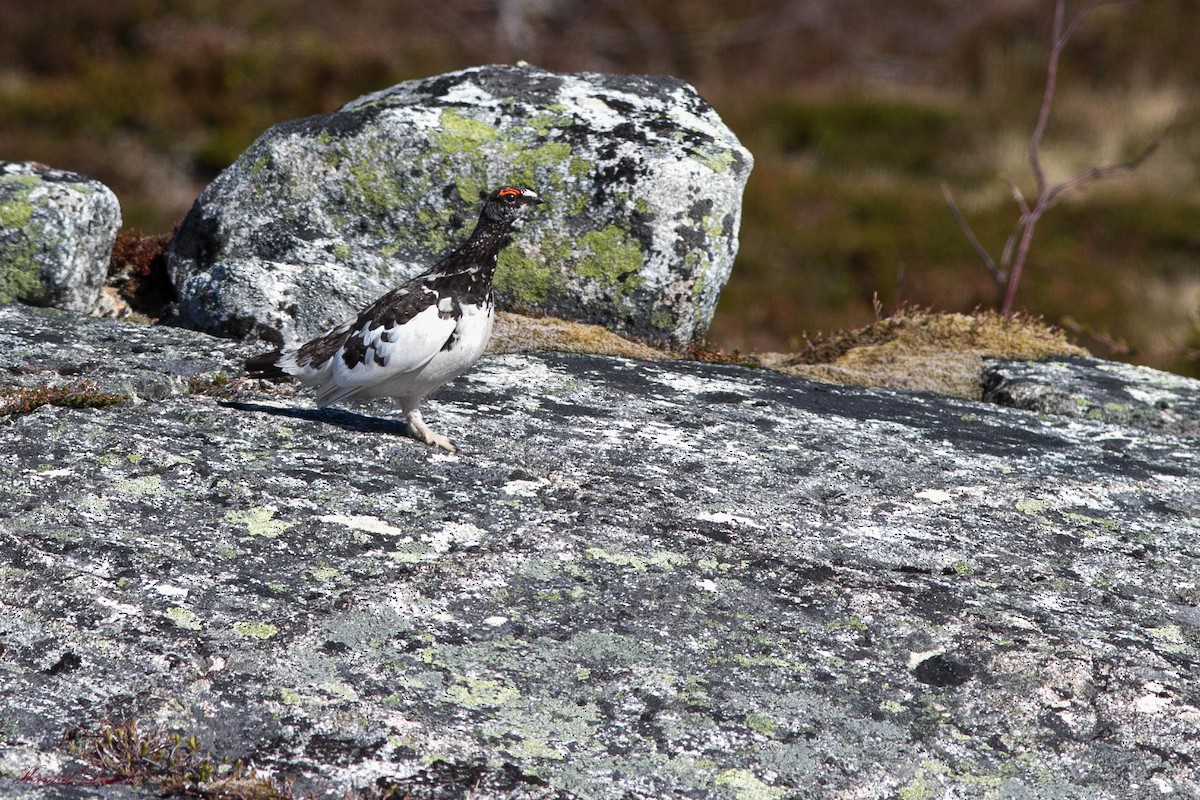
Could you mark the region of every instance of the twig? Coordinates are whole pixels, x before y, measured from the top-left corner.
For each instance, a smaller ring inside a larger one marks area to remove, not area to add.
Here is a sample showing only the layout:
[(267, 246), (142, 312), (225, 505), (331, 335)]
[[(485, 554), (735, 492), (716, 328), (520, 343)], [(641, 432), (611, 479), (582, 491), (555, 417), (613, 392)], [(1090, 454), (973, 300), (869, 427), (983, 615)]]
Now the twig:
[(1046, 205), (1047, 209), (1052, 208), (1072, 193), (1081, 189), (1093, 182), (1110, 178), (1120, 172), (1134, 170), (1158, 148), (1162, 141), (1162, 136), (1160, 136), (1133, 158), (1127, 161), (1116, 164), (1107, 164), (1090, 167), (1057, 184), (1050, 188), (1048, 201)]
[(1004, 285), (1005, 277), (977, 238), (961, 213), (946, 183), (942, 182), (941, 186), (944, 197), (960, 227), (966, 236), (969, 242), (994, 278), (999, 284)]
[(1056, 89), (1059, 65), (1063, 51), (1085, 17), (1099, 6), (1131, 3), (1137, 0), (1093, 0), (1072, 18), (1065, 28), (1066, 0), (1056, 0), (1051, 35), (1051, 45), (1042, 100), (1033, 132), (1029, 141), (1029, 161), (1038, 196), (1031, 207), (1015, 183), (1010, 180), (1010, 189), (1020, 212), (1020, 217), (1006, 241), (998, 264), (985, 250), (965, 220), (946, 185), (942, 184), (943, 194), (958, 224), (994, 279), (1005, 290), (999, 309), (1002, 314), (1010, 314), (1036, 226), (1045, 212), (1072, 194), (1092, 183), (1135, 168), (1151, 155), (1161, 142), (1161, 136), (1130, 161), (1089, 167), (1060, 182), (1049, 186), (1042, 163), (1040, 148), (1047, 128)]

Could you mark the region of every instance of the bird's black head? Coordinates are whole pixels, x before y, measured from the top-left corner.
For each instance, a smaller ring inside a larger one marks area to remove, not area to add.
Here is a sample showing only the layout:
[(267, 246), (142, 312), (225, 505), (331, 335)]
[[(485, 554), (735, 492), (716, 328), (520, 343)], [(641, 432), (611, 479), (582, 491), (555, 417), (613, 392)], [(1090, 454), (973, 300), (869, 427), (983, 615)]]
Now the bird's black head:
[(532, 189), (507, 186), (499, 189), (489, 196), (485, 203), (482, 213), (482, 218), (495, 222), (508, 225), (523, 217), (535, 206), (544, 202)]

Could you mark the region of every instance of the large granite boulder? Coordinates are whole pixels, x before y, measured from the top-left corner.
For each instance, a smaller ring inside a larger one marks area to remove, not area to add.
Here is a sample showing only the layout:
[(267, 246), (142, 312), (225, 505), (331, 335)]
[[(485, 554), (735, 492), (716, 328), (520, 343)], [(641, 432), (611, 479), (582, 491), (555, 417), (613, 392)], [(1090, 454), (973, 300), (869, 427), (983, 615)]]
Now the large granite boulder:
[(222, 335), (261, 338), (277, 344), (310, 337), (344, 320), (385, 290), (429, 266), (464, 239), (477, 218), (483, 192), (509, 182), (532, 186), (549, 201), (503, 253), (496, 279), (500, 306), (604, 325), (636, 338), (684, 343), (705, 333), (736, 254), (742, 190), (753, 163), (750, 155), (693, 87), (674, 78), (588, 74), (558, 74), (527, 66), (489, 66), (404, 83), (354, 101), (332, 114), (282, 123), (270, 129), (204, 191), (172, 242), (169, 259), (182, 324)]
[[(1, 402), (56, 382), (93, 381), (98, 408), (46, 406), (10, 416), (0, 435), (0, 795), (16, 798), (129, 798), (134, 790), (110, 780), (181, 786), (192, 796), (275, 796), (197, 786), (190, 745), (161, 756), (176, 731), (213, 761), (241, 758), (297, 795), (327, 798), (942, 798), (1186, 798), (1200, 794), (1200, 620), (1196, 511), (1200, 506), (1200, 452), (1195, 438), (1142, 425), (1015, 410), (986, 403), (832, 385), (741, 367), (556, 354), (491, 356), (428, 403), (429, 415), (464, 447), (451, 456), (408, 440), (386, 402), (318, 412), (305, 397), (271, 397), (247, 384), (224, 399), (211, 393), (249, 348), (203, 335), (13, 306), (0, 310)], [(1053, 363), (1046, 374), (1088, 383), (1088, 362)], [(1177, 381), (1176, 398), (1200, 395), (1200, 383)]]
[(32, 163), (0, 162), (0, 303), (18, 302), (88, 312), (96, 306), (108, 270), (110, 254), (121, 222), (120, 206), (113, 192), (96, 180)]

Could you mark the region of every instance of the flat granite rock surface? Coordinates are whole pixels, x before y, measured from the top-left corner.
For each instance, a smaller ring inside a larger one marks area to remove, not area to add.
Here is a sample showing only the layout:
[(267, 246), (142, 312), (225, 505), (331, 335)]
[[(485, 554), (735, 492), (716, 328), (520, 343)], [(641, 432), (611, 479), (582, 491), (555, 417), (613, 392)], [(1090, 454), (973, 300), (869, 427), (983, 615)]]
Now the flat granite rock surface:
[(246, 759), (263, 773), (294, 781), (292, 792), (326, 798), (395, 786), (399, 797), (728, 798), (1132, 798), (1200, 796), (1200, 607), (1200, 452), (1191, 436), (937, 397), (836, 386), (740, 367), (549, 354), (491, 356), (428, 403), (427, 420), (463, 448), (452, 456), (405, 439), (400, 413), (384, 401), (318, 412), (307, 395), (281, 399), (246, 384), (228, 400), (195, 391), (248, 353), (241, 345), (191, 332), (0, 307), (0, 367), (9, 385), (90, 379), (111, 392), (147, 386), (152, 397), (101, 408), (44, 407), (0, 421), (0, 795), (35, 798), (138, 796), (129, 786), (68, 785), (82, 772), (63, 735), (135, 718), (141, 729), (192, 734), (213, 757)]

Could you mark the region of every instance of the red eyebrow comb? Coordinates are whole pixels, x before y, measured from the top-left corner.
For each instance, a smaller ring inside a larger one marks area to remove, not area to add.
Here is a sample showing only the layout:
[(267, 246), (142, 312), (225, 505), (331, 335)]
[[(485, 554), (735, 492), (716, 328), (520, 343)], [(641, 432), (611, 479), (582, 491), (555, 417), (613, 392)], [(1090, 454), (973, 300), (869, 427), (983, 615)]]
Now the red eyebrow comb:
[(518, 196), (522, 194), (519, 190), (511, 187), (507, 187), (502, 189), (498, 192), (498, 197), (505, 197)]

